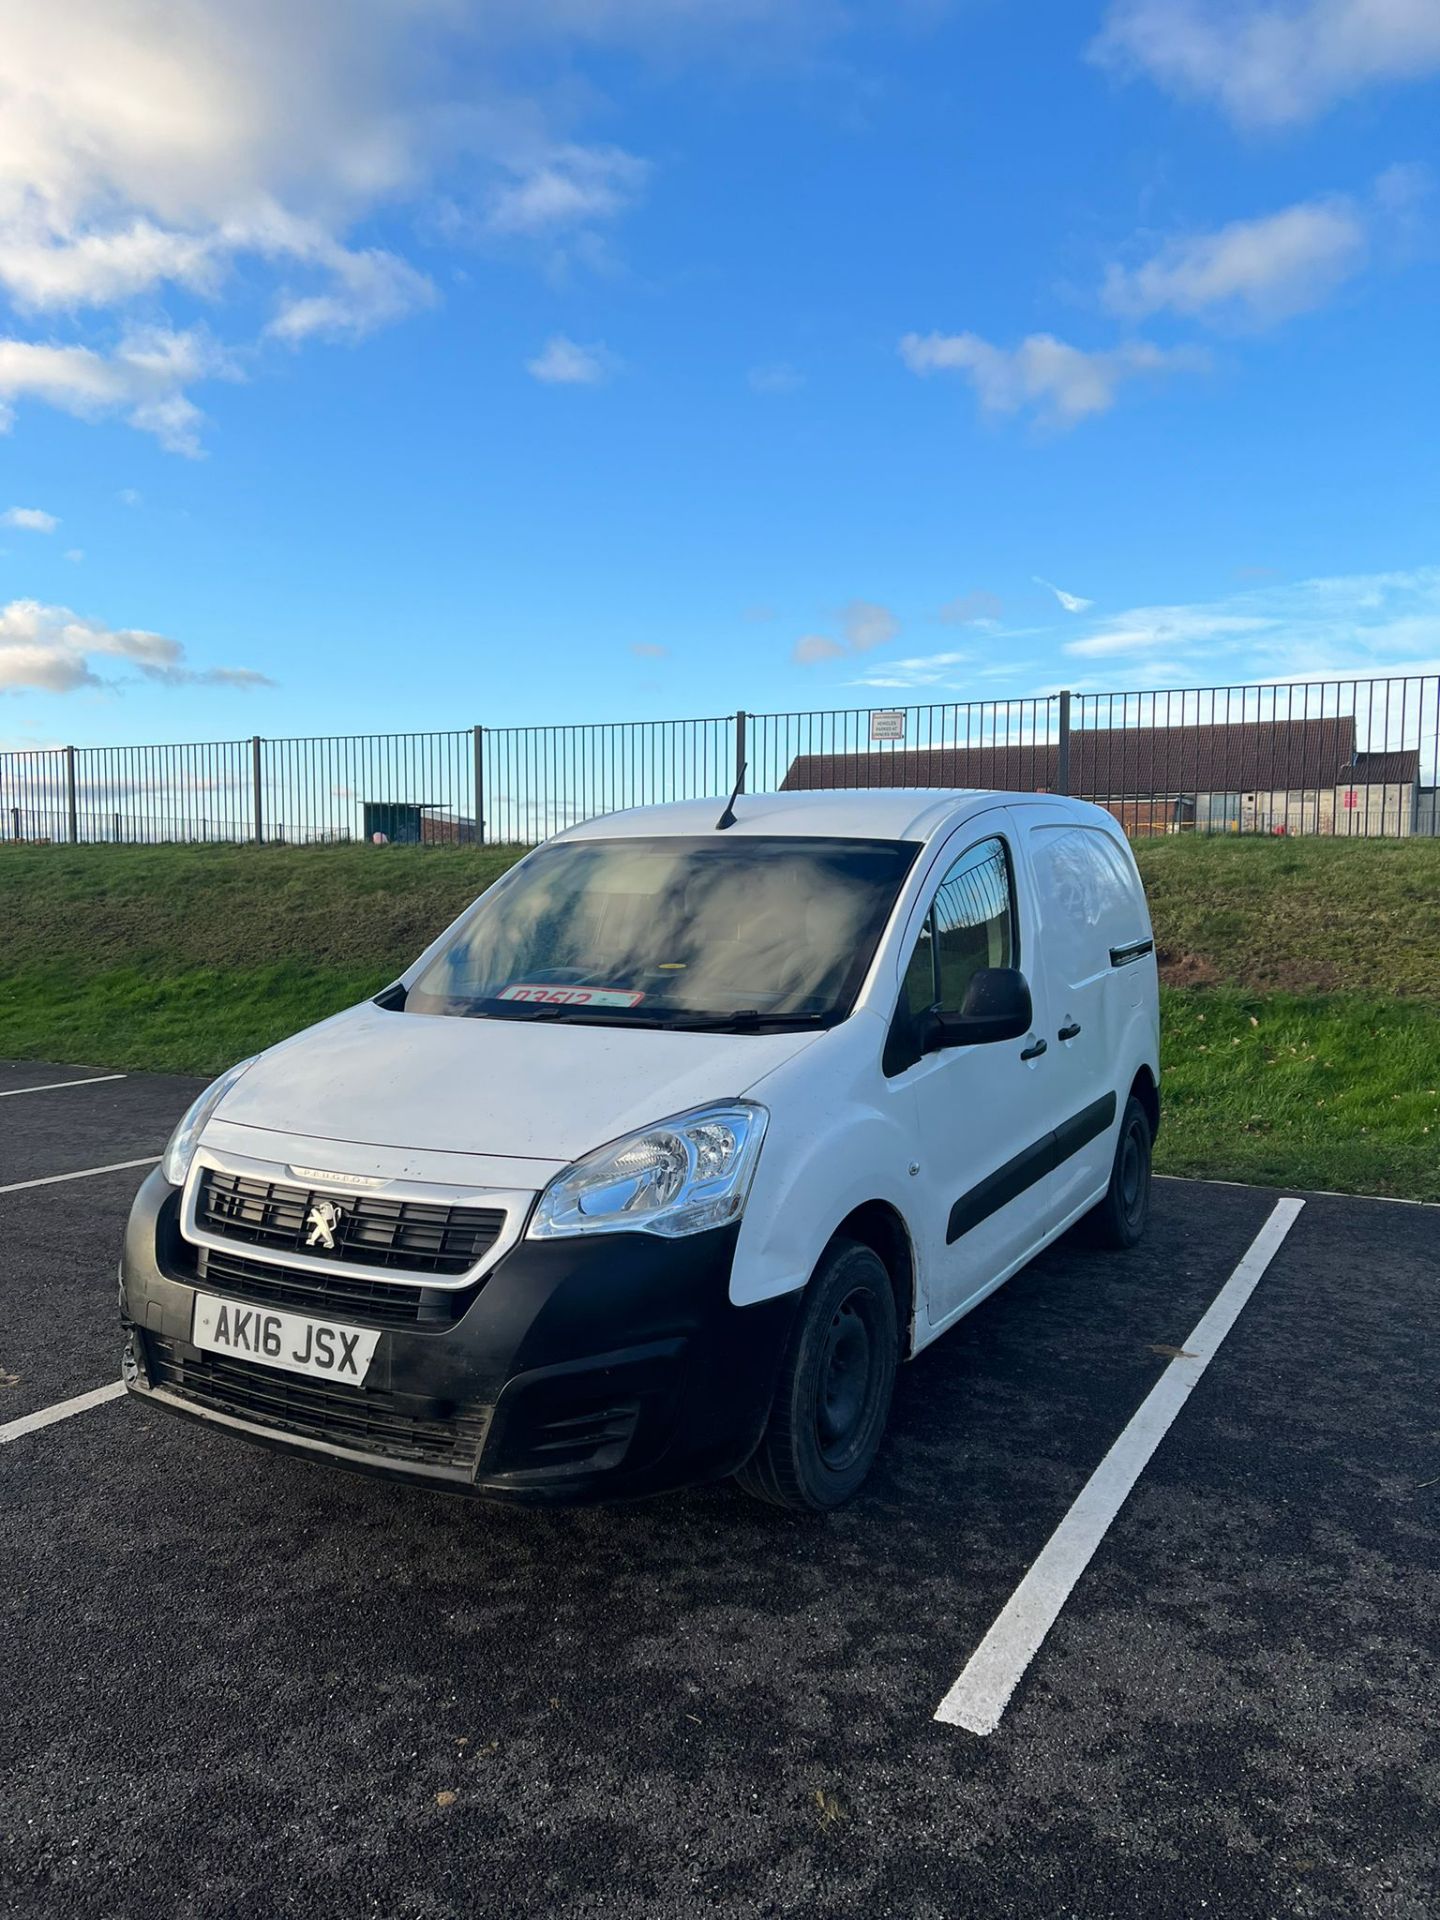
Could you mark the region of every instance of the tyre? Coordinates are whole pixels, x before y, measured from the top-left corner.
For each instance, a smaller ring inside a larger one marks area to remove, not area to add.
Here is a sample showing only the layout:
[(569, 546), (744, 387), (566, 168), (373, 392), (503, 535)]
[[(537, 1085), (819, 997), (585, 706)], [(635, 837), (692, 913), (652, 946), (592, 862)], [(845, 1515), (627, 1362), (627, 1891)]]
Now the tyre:
[(856, 1492), (871, 1467), (888, 1419), (898, 1355), (898, 1334), (894, 1294), (885, 1265), (871, 1249), (845, 1239), (830, 1244), (807, 1288), (785, 1352), (769, 1421), (756, 1453), (736, 1477), (746, 1491), (775, 1504), (799, 1511), (825, 1511), (840, 1506)]
[(1134, 1248), (1145, 1232), (1150, 1211), (1152, 1139), (1149, 1117), (1141, 1101), (1132, 1094), (1124, 1110), (1109, 1184), (1105, 1197), (1087, 1221), (1092, 1240), (1100, 1246), (1116, 1250)]

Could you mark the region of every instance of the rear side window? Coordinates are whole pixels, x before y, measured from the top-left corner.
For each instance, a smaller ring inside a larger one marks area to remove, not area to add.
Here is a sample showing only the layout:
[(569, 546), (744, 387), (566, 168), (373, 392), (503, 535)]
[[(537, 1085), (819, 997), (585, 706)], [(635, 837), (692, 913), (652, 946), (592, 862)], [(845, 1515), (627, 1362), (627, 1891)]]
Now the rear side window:
[(995, 837), (976, 844), (957, 860), (942, 879), (908, 962), (884, 1063), (886, 1073), (896, 1073), (919, 1057), (919, 1031), (923, 1016), (933, 1009), (960, 1012), (971, 979), (980, 968), (1017, 965), (1017, 947), (1009, 853), (1003, 841)]
[(1058, 973), (1073, 986), (1110, 969), (1109, 949), (1148, 931), (1137, 907), (1137, 884), (1122, 852), (1104, 831), (1081, 826), (1035, 827), (1029, 837), (1046, 948)]

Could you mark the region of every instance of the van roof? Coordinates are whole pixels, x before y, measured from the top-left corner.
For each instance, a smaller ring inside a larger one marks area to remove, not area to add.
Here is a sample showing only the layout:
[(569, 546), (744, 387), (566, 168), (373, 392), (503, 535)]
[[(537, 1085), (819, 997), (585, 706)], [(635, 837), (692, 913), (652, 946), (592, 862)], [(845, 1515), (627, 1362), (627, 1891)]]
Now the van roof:
[[(727, 831), (737, 836), (772, 835), (927, 841), (968, 815), (998, 803), (1034, 805), (1038, 800), (1088, 818), (1102, 812), (1091, 805), (1054, 795), (983, 789), (886, 788), (796, 791), (738, 796), (734, 803), (735, 822)], [(560, 839), (698, 835), (713, 832), (727, 802), (722, 796), (635, 808), (593, 818), (555, 835)]]

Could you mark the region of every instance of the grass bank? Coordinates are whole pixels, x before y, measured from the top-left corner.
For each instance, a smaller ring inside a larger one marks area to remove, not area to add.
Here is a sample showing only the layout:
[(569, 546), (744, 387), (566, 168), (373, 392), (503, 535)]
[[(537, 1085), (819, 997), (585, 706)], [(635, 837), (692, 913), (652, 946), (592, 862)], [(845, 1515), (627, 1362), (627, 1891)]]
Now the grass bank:
[[(1145, 843), (1137, 849), (1150, 897), (1164, 984), (1166, 1121), (1159, 1158), (1167, 1172), (1440, 1199), (1440, 842), (1173, 840)], [(209, 1073), (384, 985), (514, 857), (505, 851), (353, 848), (0, 848), (0, 1056)]]
[(112, 1066), (209, 1073), (373, 992), (397, 973), (515, 858), (513, 851), (359, 847), (318, 848), (182, 847), (0, 848), (0, 1057), (96, 1062)]

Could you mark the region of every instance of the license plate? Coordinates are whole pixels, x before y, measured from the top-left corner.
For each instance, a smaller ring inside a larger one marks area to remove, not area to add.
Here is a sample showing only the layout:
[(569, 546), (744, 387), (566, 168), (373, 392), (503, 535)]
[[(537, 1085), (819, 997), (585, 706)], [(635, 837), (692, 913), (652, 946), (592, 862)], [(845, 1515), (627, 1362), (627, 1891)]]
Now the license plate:
[(267, 1366), (358, 1387), (363, 1383), (380, 1337), (380, 1331), (359, 1329), (278, 1310), (249, 1306), (203, 1294), (195, 1295), (191, 1342), (199, 1348)]

